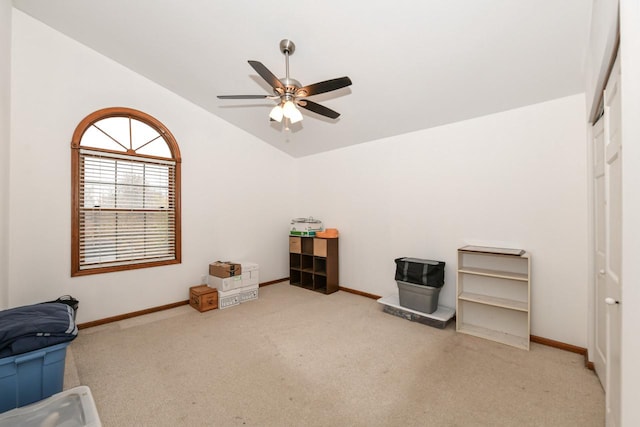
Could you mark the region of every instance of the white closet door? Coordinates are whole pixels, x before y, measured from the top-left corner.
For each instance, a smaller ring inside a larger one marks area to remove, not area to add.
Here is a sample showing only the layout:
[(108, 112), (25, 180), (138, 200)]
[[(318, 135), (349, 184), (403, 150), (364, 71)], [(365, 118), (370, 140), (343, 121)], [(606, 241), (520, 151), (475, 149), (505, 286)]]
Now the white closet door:
[(620, 62), (617, 58), (605, 89), (604, 121), (605, 135), (605, 210), (606, 222), (605, 229), (606, 253), (605, 264), (606, 296), (595, 304), (605, 304), (606, 358), (605, 400), (606, 404), (606, 426), (611, 427), (620, 426), (621, 354), (621, 309), (622, 232), (622, 160), (620, 82)]
[(596, 301), (594, 317), (595, 321), (594, 338), (594, 345), (595, 349), (594, 360), (595, 369), (603, 387), (606, 387), (607, 332), (606, 326), (607, 305), (604, 300), (607, 296), (606, 281), (606, 202), (605, 197), (606, 193), (605, 174), (605, 144), (604, 123), (605, 119), (601, 117), (592, 128), (593, 158), (593, 174), (594, 204), (595, 210), (594, 214), (595, 236), (594, 242), (595, 282), (594, 300)]

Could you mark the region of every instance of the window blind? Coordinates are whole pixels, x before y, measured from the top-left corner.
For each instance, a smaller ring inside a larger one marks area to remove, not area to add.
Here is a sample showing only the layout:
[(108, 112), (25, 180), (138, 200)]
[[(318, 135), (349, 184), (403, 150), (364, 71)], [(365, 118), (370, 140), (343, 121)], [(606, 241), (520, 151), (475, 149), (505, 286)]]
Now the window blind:
[(79, 200), (79, 258), (81, 270), (92, 268), (171, 260), (176, 259), (176, 221), (175, 162), (137, 157), (80, 149)]

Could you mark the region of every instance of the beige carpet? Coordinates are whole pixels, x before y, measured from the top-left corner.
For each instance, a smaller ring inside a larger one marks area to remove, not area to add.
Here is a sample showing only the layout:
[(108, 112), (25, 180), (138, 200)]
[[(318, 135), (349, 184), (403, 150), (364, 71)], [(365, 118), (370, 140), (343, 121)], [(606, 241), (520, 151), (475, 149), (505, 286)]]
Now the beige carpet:
[(584, 368), (583, 356), (533, 343), (529, 352), (454, 332), (452, 323), (444, 331), (384, 313), (377, 301), (344, 292), (323, 295), (290, 286), (287, 282), (260, 288), (259, 299), (231, 308), (200, 313), (187, 306), (84, 330), (68, 349), (65, 389), (81, 383), (90, 386), (104, 426), (564, 426), (604, 426), (604, 393), (594, 373)]

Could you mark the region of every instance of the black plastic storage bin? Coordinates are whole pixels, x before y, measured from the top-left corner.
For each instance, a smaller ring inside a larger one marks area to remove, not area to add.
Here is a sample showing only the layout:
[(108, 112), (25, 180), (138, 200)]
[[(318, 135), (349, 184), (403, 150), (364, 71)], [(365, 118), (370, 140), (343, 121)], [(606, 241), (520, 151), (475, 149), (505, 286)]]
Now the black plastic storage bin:
[(395, 259), (396, 267), (395, 280), (425, 286), (440, 288), (444, 285), (444, 274), (445, 262), (416, 258), (403, 257)]

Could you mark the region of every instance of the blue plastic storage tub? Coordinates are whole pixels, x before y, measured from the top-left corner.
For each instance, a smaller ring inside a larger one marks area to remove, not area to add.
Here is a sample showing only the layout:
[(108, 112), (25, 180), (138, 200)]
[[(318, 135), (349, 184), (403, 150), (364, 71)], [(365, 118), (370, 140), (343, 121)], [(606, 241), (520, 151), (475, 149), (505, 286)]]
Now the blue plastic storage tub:
[(66, 342), (24, 353), (0, 359), (0, 412), (23, 406), (44, 399), (62, 391), (63, 386), (66, 350), (70, 342)]

